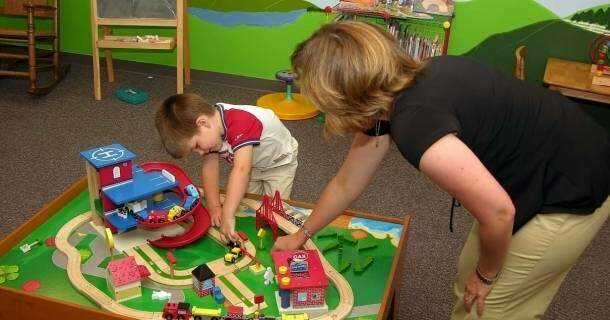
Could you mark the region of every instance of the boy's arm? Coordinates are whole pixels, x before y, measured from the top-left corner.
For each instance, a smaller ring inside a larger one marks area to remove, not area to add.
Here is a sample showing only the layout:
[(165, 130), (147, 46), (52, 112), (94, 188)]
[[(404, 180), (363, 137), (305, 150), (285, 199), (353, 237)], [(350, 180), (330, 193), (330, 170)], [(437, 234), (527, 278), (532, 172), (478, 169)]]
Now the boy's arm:
[(335, 176), (324, 189), (320, 198), (309, 217), (305, 222), (303, 228), (308, 231), (301, 230), (291, 235), (278, 238), (272, 250), (286, 250), (299, 248), (308, 238), (307, 232), (314, 234), (332, 221), (348, 207), (350, 203), (357, 199), (369, 183), (388, 150), (390, 145), (390, 135), (385, 135), (377, 137), (370, 137), (362, 133), (356, 133), (351, 146), (341, 168)]
[(202, 179), (202, 184), (206, 201), (206, 207), (211, 216), (213, 226), (220, 226), (221, 208), (219, 192), (219, 157), (218, 153), (210, 153), (202, 156), (202, 167), (201, 171)]
[(234, 216), (240, 202), (246, 191), (249, 180), (252, 165), (253, 147), (252, 145), (247, 145), (235, 151), (233, 163), (233, 167), (229, 176), (229, 179), (227, 184), (226, 195), (222, 210), (222, 215), (223, 223), (226, 221), (232, 223), (227, 226), (223, 225), (221, 230), (225, 237), (230, 238), (224, 240), (234, 240)]

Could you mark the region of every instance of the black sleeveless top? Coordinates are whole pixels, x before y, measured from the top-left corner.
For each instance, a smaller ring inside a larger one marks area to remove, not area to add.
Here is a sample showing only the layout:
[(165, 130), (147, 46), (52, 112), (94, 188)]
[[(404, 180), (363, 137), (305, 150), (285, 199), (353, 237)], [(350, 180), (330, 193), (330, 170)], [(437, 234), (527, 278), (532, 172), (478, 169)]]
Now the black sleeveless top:
[[(610, 145), (606, 130), (594, 122), (573, 102), (557, 93), (540, 86), (532, 85), (467, 58), (452, 56), (431, 58), (422, 74), (417, 77), (412, 86), (400, 93), (396, 100), (389, 127), (391, 137), (404, 157), (418, 169), (422, 154), (434, 143), (446, 134), (455, 133), (477, 156), (508, 193), (516, 208), (516, 213), (513, 233), (538, 213), (562, 213), (589, 214), (602, 204), (610, 192)], [(375, 134), (375, 128), (367, 134)]]

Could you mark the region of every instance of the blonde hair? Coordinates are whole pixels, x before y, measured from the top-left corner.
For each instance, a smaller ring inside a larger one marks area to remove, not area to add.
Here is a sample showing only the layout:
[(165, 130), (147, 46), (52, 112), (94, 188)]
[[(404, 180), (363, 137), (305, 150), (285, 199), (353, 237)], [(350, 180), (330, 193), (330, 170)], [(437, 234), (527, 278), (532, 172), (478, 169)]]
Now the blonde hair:
[(389, 117), (396, 94), (409, 86), (415, 77), (423, 68), (423, 64), (413, 59), (402, 49), (393, 36), (379, 27), (367, 23), (355, 21), (342, 21), (324, 25), (308, 39), (298, 45), (291, 59), (293, 68), (300, 82), (301, 91), (318, 109), (326, 114), (325, 130), (326, 134), (336, 134), (341, 135), (371, 129), (376, 119)]
[(197, 119), (202, 115), (213, 116), (216, 109), (197, 94), (178, 94), (169, 97), (164, 101), (156, 112), (155, 123), (163, 145), (166, 151), (175, 158), (183, 158), (189, 151), (187, 142), (198, 133)]

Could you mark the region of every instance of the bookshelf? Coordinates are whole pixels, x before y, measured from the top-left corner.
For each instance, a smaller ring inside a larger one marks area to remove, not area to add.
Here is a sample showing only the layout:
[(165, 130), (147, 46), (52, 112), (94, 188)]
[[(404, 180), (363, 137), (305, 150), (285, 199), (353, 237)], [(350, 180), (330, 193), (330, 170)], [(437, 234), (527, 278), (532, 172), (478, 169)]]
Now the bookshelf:
[[(389, 4), (384, 1), (370, 1), (372, 5), (363, 4), (350, 1), (342, 1), (332, 10), (338, 13), (336, 20), (346, 20), (350, 19), (364, 21), (379, 25), (387, 30), (398, 39), (401, 46), (415, 59), (422, 60), (435, 56), (447, 54), (453, 14), (453, 7), (449, 12), (435, 13), (413, 11), (418, 1), (388, 1)], [(441, 2), (451, 2), (451, 0), (437, 0)]]

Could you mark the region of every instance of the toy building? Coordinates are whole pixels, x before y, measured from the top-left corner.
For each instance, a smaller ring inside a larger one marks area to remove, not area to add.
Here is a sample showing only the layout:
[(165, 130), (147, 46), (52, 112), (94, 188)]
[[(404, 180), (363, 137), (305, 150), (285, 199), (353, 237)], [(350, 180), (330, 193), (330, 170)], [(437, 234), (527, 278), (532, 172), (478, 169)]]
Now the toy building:
[(121, 259), (111, 261), (107, 267), (107, 283), (109, 291), (114, 295), (114, 299), (119, 302), (141, 296), (141, 279), (148, 277), (151, 274), (145, 266), (137, 264), (133, 256), (129, 256)]
[(110, 228), (114, 233), (126, 231), (137, 227), (137, 220), (146, 218), (149, 214), (148, 198), (161, 194), (179, 185), (174, 176), (165, 170), (147, 172), (137, 165), (132, 164), (135, 155), (120, 144), (112, 144), (106, 146), (95, 148), (79, 153), (87, 161), (86, 169), (90, 194), (90, 206), (96, 223)]
[(317, 250), (289, 250), (287, 251), (276, 251), (272, 253), (272, 256), (275, 267), (279, 285), (279, 295), (281, 299), (281, 308), (287, 308), (291, 307), (295, 309), (302, 308), (320, 307), (325, 305), (325, 292), (328, 285), (328, 280), (326, 276), (319, 256)]
[(215, 286), (215, 275), (212, 271), (206, 264), (203, 264), (192, 270), (193, 289), (199, 297), (205, 296), (211, 294)]

